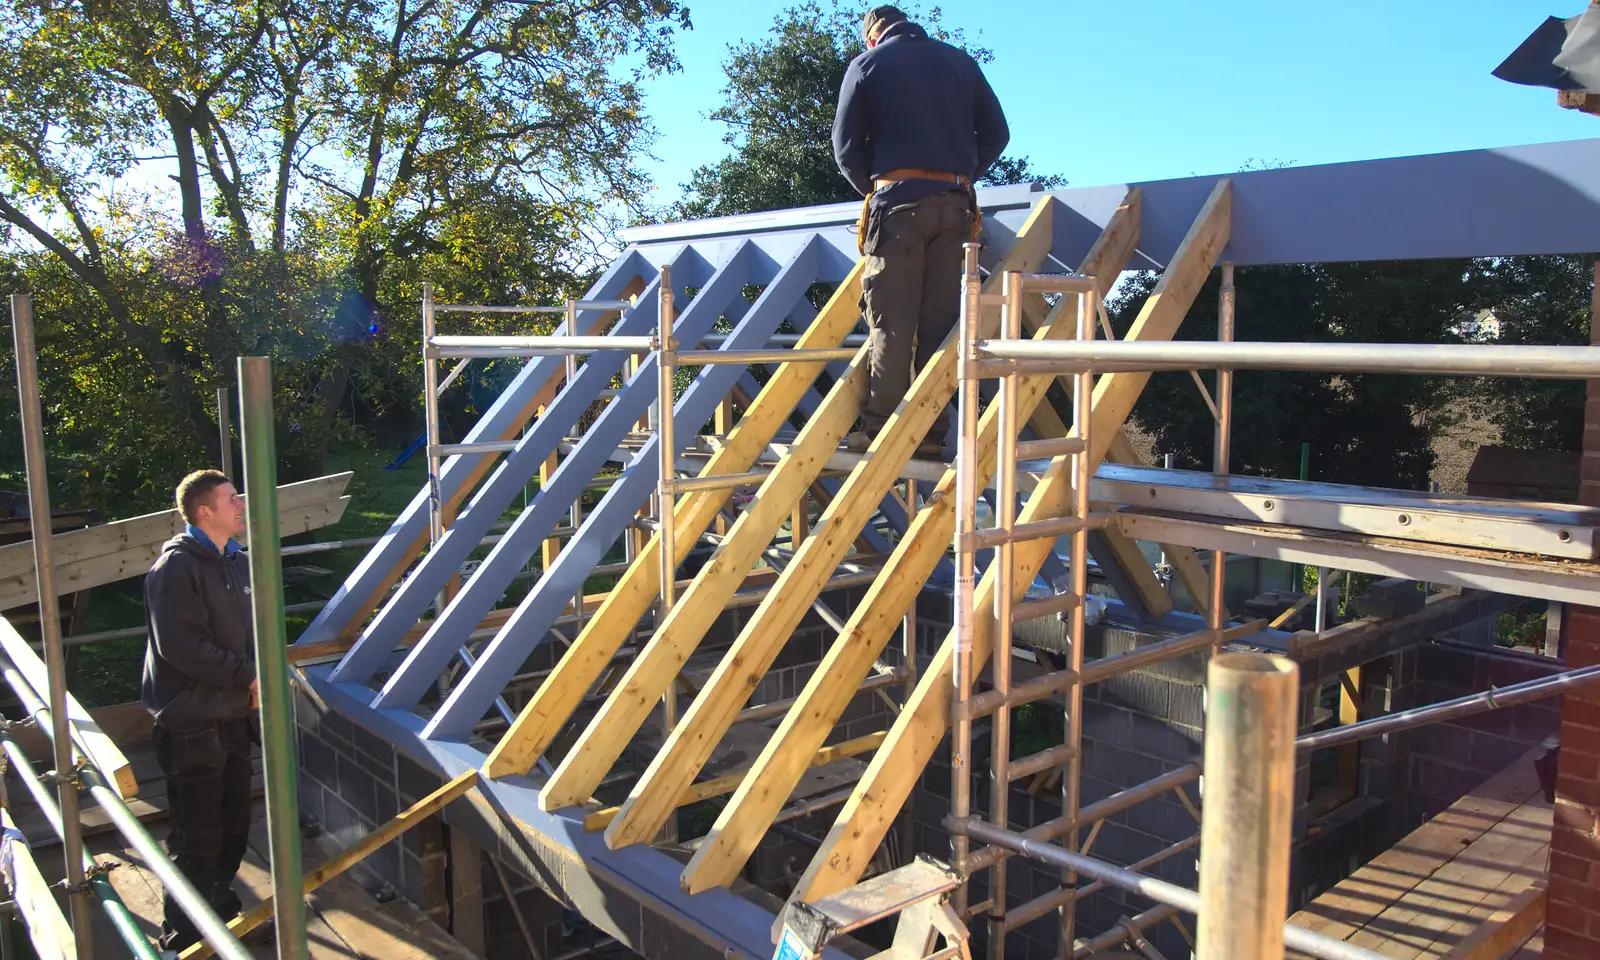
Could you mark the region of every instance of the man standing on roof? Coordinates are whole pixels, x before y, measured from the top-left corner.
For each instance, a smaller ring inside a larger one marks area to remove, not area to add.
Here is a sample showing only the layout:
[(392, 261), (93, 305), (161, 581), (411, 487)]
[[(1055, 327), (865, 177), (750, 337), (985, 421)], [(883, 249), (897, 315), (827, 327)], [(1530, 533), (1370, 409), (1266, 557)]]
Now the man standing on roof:
[[(963, 244), (977, 237), (974, 183), (1002, 153), (1010, 136), (1001, 106), (976, 61), (960, 49), (932, 38), (895, 6), (877, 6), (866, 14), (862, 32), (868, 49), (851, 62), (842, 84), (833, 131), (833, 149), (840, 169), (853, 186), (867, 198), (860, 227), (860, 249), (865, 258), (862, 306), (871, 333), (870, 370), (860, 429), (845, 439), (848, 450), (864, 453), (904, 397), (912, 380), (954, 327), (959, 315)], [(921, 456), (937, 456), (949, 423), (944, 409), (917, 453)]]
[[(251, 816), (251, 743), (256, 739), (253, 722), (258, 699), (248, 561), (233, 538), (245, 532), (244, 502), (226, 476), (213, 469), (188, 474), (176, 488), (177, 507), (185, 523), (185, 532), (167, 542), (145, 581), (148, 641), (141, 686), (143, 703), (155, 719), (154, 741), (158, 763), (166, 777), (171, 812), (168, 850), (175, 864), (225, 921), (240, 912), (240, 898), (231, 887), (247, 850)], [(180, 952), (200, 939), (196, 927), (168, 891), (163, 904), (162, 949)]]

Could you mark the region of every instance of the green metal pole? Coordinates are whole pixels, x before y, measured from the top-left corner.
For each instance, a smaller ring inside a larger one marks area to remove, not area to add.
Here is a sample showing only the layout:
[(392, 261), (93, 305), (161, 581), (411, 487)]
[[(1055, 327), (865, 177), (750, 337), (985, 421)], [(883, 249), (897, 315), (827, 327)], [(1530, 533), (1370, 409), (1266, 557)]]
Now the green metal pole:
[(239, 357), (238, 380), (241, 397), (241, 430), (250, 555), (251, 583), (271, 873), (273, 878), (277, 951), (280, 960), (306, 960), (308, 952), (299, 827), (294, 722), (286, 651), (287, 647), (278, 523), (275, 430), (270, 359), (263, 357)]

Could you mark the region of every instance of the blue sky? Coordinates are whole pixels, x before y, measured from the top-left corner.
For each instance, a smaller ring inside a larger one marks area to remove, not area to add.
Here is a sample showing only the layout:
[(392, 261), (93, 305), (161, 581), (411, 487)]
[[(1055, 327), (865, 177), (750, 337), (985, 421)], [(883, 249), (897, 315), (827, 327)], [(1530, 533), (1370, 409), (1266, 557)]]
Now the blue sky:
[[(1013, 135), (1008, 153), (1026, 155), (1041, 171), (1065, 174), (1073, 185), (1084, 186), (1234, 171), (1253, 159), (1302, 165), (1600, 136), (1600, 119), (1556, 107), (1554, 91), (1507, 84), (1489, 74), (1549, 14), (1568, 18), (1583, 11), (1585, 0), (1353, 0), (1341, 3), (1145, 0), (1081, 3), (1074, 0), (958, 0), (944, 5), (944, 20), (996, 54), (986, 71), (1008, 114)], [(683, 72), (650, 83), (647, 107), (661, 133), (648, 168), (658, 187), (657, 202), (671, 202), (694, 167), (723, 156), (722, 126), (704, 118), (719, 104), (727, 46), (764, 35), (785, 3), (774, 0), (687, 0), (695, 28), (677, 40)]]

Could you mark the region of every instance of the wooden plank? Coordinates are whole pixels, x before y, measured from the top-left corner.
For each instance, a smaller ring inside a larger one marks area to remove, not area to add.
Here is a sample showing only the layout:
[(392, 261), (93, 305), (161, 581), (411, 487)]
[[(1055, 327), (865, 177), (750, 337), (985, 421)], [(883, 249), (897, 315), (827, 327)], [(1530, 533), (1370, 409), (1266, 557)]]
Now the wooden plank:
[[(1208, 612), (1210, 600), (1209, 574), (1194, 550), (1186, 546), (1171, 544), (1160, 545), (1180, 582), (1193, 600), (1196, 609), (1202, 613)], [(1149, 466), (1149, 462), (1129, 442), (1124, 431), (1119, 430), (1105, 458), (1111, 462), (1124, 465)], [(1119, 530), (1108, 529), (1104, 533), (1126, 538)], [(1224, 608), (1223, 619), (1227, 620), (1227, 612)]]
[(1558, 105), (1564, 108), (1600, 116), (1600, 94), (1583, 91), (1564, 91), (1558, 91)]
[[(164, 541), (182, 531), (183, 524), (176, 508), (117, 521), (83, 528), (55, 535), (52, 540), (52, 556), (57, 566), (116, 553), (129, 548)], [(279, 486), (278, 493), (280, 510), (289, 507), (298, 507), (336, 498), (343, 494), (354, 473), (345, 472)], [(0, 580), (31, 575), (34, 564), (31, 540), (0, 546)]]
[[(869, 448), (866, 460), (854, 468), (818, 521), (816, 532), (802, 544), (764, 602), (751, 616), (714, 673), (634, 787), (622, 811), (606, 832), (606, 843), (614, 849), (649, 840), (676, 808), (675, 799), (692, 781), (809, 608), (810, 604), (899, 476), (899, 472), (953, 395), (960, 333), (954, 329), (921, 369), (905, 396)], [(999, 291), (1004, 271), (1036, 271), (1050, 253), (1054, 199), (1038, 201), (1012, 246), (983, 286), (991, 294)], [(979, 332), (998, 329), (997, 311), (979, 317)], [(778, 470), (796, 458), (793, 453)]]
[[(436, 813), (477, 785), (480, 776), (476, 770), (470, 770), (447, 782), (379, 828), (336, 854), (320, 866), (303, 874), (303, 892), (307, 896), (333, 878), (338, 876), (383, 846), (395, 840), (412, 827)], [(255, 907), (229, 921), (228, 928), (235, 936), (243, 936), (271, 918), (274, 912), (274, 901), (268, 897)], [(202, 942), (181, 953), (182, 960), (194, 960), (211, 956), (213, 951)]]
[(0, 807), (0, 869), (12, 898), (24, 920), (34, 951), (41, 960), (75, 960), (77, 953), (73, 931), (56, 900), (53, 892), (41, 875), (24, 838), (13, 822), (9, 811)]
[(1443, 956), (1443, 960), (1501, 960), (1508, 952), (1526, 942), (1545, 921), (1547, 895), (1544, 883), (1540, 882), (1529, 886), (1493, 913), (1474, 931)]
[[(738, 517), (727, 539), (720, 545), (638, 654), (617, 689), (613, 691), (541, 791), (541, 806), (548, 810), (579, 803), (593, 793), (726, 606), (739, 581), (767, 549), (800, 491), (808, 487), (858, 415), (867, 367), (867, 346), (862, 346), (851, 366), (851, 373), (835, 384), (821, 410), (808, 421), (791, 453), (763, 482), (751, 507)], [(783, 574), (751, 620), (785, 587)], [(798, 554), (785, 571), (793, 570), (800, 560)], [(827, 512), (818, 526), (827, 529)], [(852, 540), (859, 525), (848, 532)]]
[[(808, 759), (807, 770), (821, 767), (841, 759), (855, 756), (877, 749), (887, 736), (885, 730), (834, 745), (820, 748)], [(715, 778), (693, 784), (679, 799), (678, 808), (733, 792), (745, 778), (749, 768), (743, 767)], [(591, 832), (605, 829), (620, 811), (621, 807), (612, 807), (587, 814), (584, 819), (585, 830)]]
[[(128, 760), (121, 750), (101, 729), (96, 721), (69, 691), (65, 691), (67, 716), (73, 744), (106, 778), (119, 797), (127, 799), (137, 794), (138, 785)], [(48, 707), (50, 696), (47, 667), (41, 658), (4, 618), (0, 618), (0, 647), (24, 680)]]
[[(948, 728), (955, 637), (948, 635), (899, 714), (884, 748), (880, 749), (792, 894), (802, 901), (812, 901), (852, 886), (870, 861)], [(1223, 179), (1207, 200), (1179, 250), (1127, 335), (1130, 340), (1171, 339), (1227, 242), (1231, 220), (1231, 186)], [(1091, 460), (1097, 465), (1150, 377), (1144, 373), (1112, 373), (1098, 378), (1092, 399)], [(1025, 523), (1064, 515), (1071, 505), (1070, 457), (1055, 460), (1029, 498), (1018, 520)], [(1051, 540), (1018, 543), (1015, 553), (1015, 585), (1025, 591), (1052, 547)], [(972, 641), (974, 670), (981, 670), (990, 653), (992, 620), (977, 617)], [(997, 572), (992, 566), (979, 585), (974, 608), (982, 610), (993, 604)]]
[[(638, 552), (633, 563), (490, 754), (483, 770), (490, 779), (527, 773), (572, 714), (600, 674), (657, 598), (660, 589), (659, 534), (653, 534)], [(747, 472), (816, 378), (816, 365), (781, 365), (701, 472), (702, 477)], [(858, 321), (862, 268), (858, 263), (799, 341), (797, 348), (836, 347)], [(680, 497), (674, 508), (675, 546), (679, 556), (685, 555), (717, 515), (727, 494), (707, 492)]]
[[(938, 564), (955, 533), (955, 472), (949, 470), (914, 520), (887, 563), (812, 676), (685, 870), (683, 888), (693, 894), (735, 880), (805, 769), (799, 762), (825, 740)], [(1138, 246), (1139, 190), (1133, 189), (1087, 256), (1080, 271), (1095, 276), (1102, 294), (1110, 290)], [(992, 403), (979, 420), (978, 483), (987, 483), (996, 468), (999, 405)], [(1039, 327), (1034, 339), (1075, 337), (1077, 298), (1068, 298)], [(1044, 396), (1053, 377), (1025, 377), (1019, 397), (1019, 413), (1025, 417), (1032, 406), (1045, 409)]]
[(1539, 791), (1538, 779), (1529, 756), (1496, 775), (1320, 896), (1290, 919), (1299, 926), (1342, 940), (1366, 926), (1390, 904), (1421, 883), (1452, 858), (1483, 835)]
[[(169, 536), (142, 545), (64, 565), (56, 563), (55, 580), (58, 594), (62, 595), (144, 575), (159, 556)], [(338, 523), (351, 498), (343, 497), (308, 505), (280, 508), (280, 536), (289, 536)], [(37, 591), (31, 570), (27, 575), (0, 582), (0, 610), (37, 602)]]
[[(1393, 903), (1360, 931), (1347, 938), (1347, 942), (1380, 952), (1397, 960), (1414, 960), (1450, 929), (1458, 919), (1473, 912), (1509, 875), (1521, 873), (1522, 884), (1530, 884), (1541, 874), (1549, 839), (1549, 810), (1526, 805), (1518, 808)], [(1530, 870), (1526, 866), (1537, 858), (1538, 866)]]
[[(168, 537), (117, 552), (65, 565), (56, 564), (55, 578), (58, 594), (65, 594), (144, 575), (159, 556)], [(280, 536), (290, 536), (338, 523), (351, 498), (343, 497), (302, 506), (280, 507)], [(15, 578), (0, 584), (0, 609), (6, 609), (37, 601), (37, 595), (31, 571), (25, 578)]]

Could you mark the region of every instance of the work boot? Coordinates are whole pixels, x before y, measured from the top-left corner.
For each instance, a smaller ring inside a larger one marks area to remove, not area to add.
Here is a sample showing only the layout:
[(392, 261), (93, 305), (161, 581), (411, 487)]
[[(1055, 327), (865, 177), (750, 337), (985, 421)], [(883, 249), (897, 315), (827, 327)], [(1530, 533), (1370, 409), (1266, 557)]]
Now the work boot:
[(858, 454), (866, 454), (874, 438), (863, 431), (855, 431), (844, 437), (843, 446), (848, 452)]

